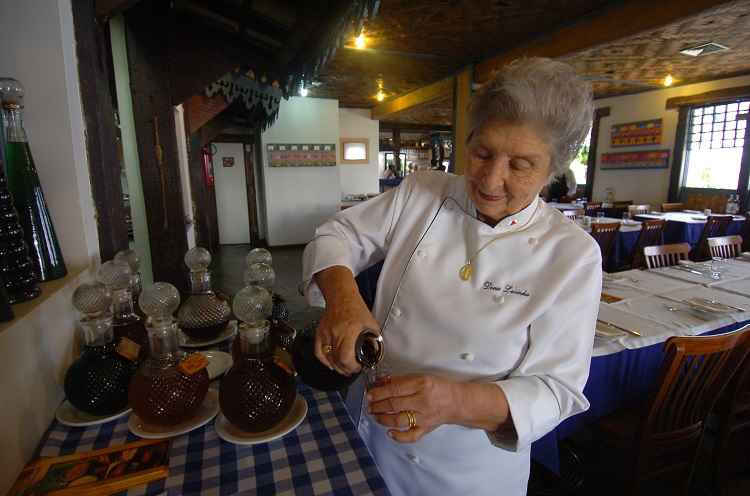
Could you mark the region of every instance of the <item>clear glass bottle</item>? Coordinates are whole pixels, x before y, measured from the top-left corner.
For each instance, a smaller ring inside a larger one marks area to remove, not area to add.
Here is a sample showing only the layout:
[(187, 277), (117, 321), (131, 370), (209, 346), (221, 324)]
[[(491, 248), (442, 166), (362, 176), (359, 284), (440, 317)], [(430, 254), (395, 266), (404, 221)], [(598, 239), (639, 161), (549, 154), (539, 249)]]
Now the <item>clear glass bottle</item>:
[[(108, 287), (112, 295), (113, 326), (115, 339), (119, 345), (132, 350), (138, 361), (144, 360), (149, 353), (149, 339), (142, 319), (135, 313), (131, 293), (131, 285), (132, 273), (130, 267), (125, 261), (112, 261), (102, 264), (97, 275), (99, 281)], [(136, 349), (131, 343), (137, 345)]]
[[(272, 321), (285, 321), (289, 319), (289, 310), (283, 297), (273, 291), (276, 279), (275, 271), (270, 263), (257, 261), (247, 265), (243, 275), (244, 286), (257, 285), (266, 289), (272, 293), (273, 297), (273, 309), (270, 317)], [(266, 259), (270, 260), (270, 253), (262, 249), (255, 250), (262, 250), (269, 254), (266, 256), (261, 252), (256, 253), (256, 256), (252, 257), (249, 254), (245, 261), (252, 259)]]
[(7, 121), (5, 155), (8, 185), (20, 222), (35, 271), (41, 281), (48, 281), (60, 278), (67, 274), (67, 270), (36, 169), (22, 121), (23, 95), (23, 88), (16, 80), (4, 80), (13, 82), (0, 87), (2, 106), (6, 113)]
[(202, 404), (209, 387), (209, 377), (206, 367), (196, 371), (185, 370), (184, 361), (189, 355), (180, 350), (177, 324), (172, 316), (180, 302), (179, 291), (169, 283), (158, 282), (143, 291), (140, 297), (139, 304), (148, 317), (148, 331), (151, 353), (135, 374), (130, 384), (129, 400), (134, 412), (145, 422), (153, 425), (172, 426), (189, 419)]
[(275, 347), (270, 337), (270, 324), (266, 318), (270, 313), (272, 305), (270, 292), (254, 285), (243, 289), (235, 295), (233, 303), (234, 314), (242, 321), (239, 328), (239, 334), (233, 344), (233, 365), (221, 380), (219, 399), (222, 412), (229, 422), (245, 432), (260, 432), (272, 428), (284, 419), (291, 409), (296, 395), (295, 381), (291, 371), (279, 364), (275, 355)]
[(81, 284), (73, 294), (73, 304), (80, 313), (79, 327), (84, 344), (81, 355), (67, 370), (64, 381), (64, 390), (68, 400), (74, 407), (91, 415), (102, 416), (114, 414), (126, 408), (128, 403), (128, 387), (137, 367), (136, 363), (120, 355), (117, 351), (112, 329), (112, 316), (110, 312), (111, 294), (103, 284), (96, 282)]
[(142, 277), (140, 271), (140, 260), (134, 249), (125, 249), (117, 252), (114, 257), (113, 260), (117, 262), (125, 262), (130, 266), (131, 272), (131, 294), (134, 305), (134, 310), (139, 316), (143, 317), (139, 309), (138, 300), (142, 290)]
[(216, 337), (226, 328), (231, 316), (231, 310), (228, 302), (216, 295), (212, 289), (211, 282), (211, 273), (208, 269), (211, 262), (211, 255), (205, 248), (195, 247), (187, 252), (184, 259), (185, 263), (190, 270), (189, 274), (191, 291), (189, 295), (180, 308), (177, 316), (180, 329), (191, 338), (198, 341), (207, 341)]

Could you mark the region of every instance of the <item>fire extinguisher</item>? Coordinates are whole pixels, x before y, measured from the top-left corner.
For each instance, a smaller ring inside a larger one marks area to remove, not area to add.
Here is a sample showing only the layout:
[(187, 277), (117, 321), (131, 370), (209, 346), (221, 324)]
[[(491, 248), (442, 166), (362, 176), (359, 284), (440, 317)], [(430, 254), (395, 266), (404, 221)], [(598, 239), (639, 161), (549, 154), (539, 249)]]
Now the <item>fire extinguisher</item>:
[(214, 187), (214, 174), (212, 160), (212, 154), (208, 147), (205, 145), (202, 149), (203, 173), (204, 179), (206, 186), (210, 189)]

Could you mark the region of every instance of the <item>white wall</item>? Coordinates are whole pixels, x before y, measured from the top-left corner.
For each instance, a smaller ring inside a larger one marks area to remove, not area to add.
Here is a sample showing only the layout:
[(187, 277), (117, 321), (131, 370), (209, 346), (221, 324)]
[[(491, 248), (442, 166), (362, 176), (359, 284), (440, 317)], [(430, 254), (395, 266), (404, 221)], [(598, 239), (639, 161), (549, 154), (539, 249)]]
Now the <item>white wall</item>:
[(370, 163), (364, 164), (342, 164), (341, 160), (342, 152), (339, 142), (338, 161), (340, 168), (341, 195), (355, 194), (378, 193), (379, 189), (378, 161), (379, 141), (379, 121), (370, 119), (370, 109), (339, 108), (339, 126), (340, 138), (367, 138), (369, 142), (368, 158)]
[[(723, 88), (750, 85), (750, 76), (739, 77), (652, 91), (632, 95), (595, 100), (595, 108), (610, 106), (610, 116), (601, 119), (596, 162), (596, 169), (593, 192), (593, 200), (604, 200), (606, 188), (614, 188), (616, 200), (632, 200), (636, 203), (646, 203), (656, 206), (667, 200), (671, 167), (673, 166), (673, 152), (678, 116), (678, 109), (665, 110), (666, 100), (670, 98), (703, 93)], [(611, 125), (658, 118), (662, 118), (663, 133), (661, 144), (645, 147), (610, 148)], [(601, 154), (619, 151), (653, 150), (656, 149), (670, 149), (670, 169), (633, 170), (601, 170)]]
[[(248, 206), (243, 145), (242, 143), (213, 143), (214, 148), (213, 161), (219, 236), (219, 244), (245, 244), (250, 243)], [(224, 167), (221, 160), (225, 157), (234, 158), (234, 167)]]
[(278, 120), (262, 134), (263, 176), (265, 191), (267, 240), (270, 246), (305, 244), (312, 238), (315, 228), (338, 210), (341, 199), (341, 187), (338, 167), (293, 167), (269, 168), (266, 145), (273, 143), (335, 143), (339, 147), (339, 112), (337, 100), (293, 97), (281, 102)]
[(20, 79), (26, 89), (26, 105), (25, 122), (37, 168), (70, 275), (64, 279), (43, 284), (43, 296), (31, 302), (14, 306), (17, 320), (0, 326), (0, 376), (2, 380), (3, 406), (0, 411), (0, 495), (5, 493), (22, 467), (31, 457), (37, 444), (54, 416), (54, 410), (62, 399), (62, 377), (71, 358), (74, 330), (70, 298), (73, 290), (83, 277), (90, 277), (85, 268), (97, 262), (98, 241), (86, 154), (70, 0), (0, 1), (0, 74)]

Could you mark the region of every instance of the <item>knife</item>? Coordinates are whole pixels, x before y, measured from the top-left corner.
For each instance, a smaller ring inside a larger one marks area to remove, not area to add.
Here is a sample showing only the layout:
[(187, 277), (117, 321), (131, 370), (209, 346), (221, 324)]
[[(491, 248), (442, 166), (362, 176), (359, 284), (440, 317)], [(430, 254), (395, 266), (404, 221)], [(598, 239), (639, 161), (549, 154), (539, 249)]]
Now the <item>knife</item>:
[(704, 273), (700, 271), (693, 269), (680, 265), (675, 265), (673, 266), (669, 266), (668, 268), (676, 270), (678, 270), (691, 273), (702, 276), (703, 277), (709, 277)]
[(638, 331), (625, 328), (612, 323), (601, 319), (597, 319), (597, 321), (616, 329), (627, 333), (635, 336), (640, 337), (642, 336)]

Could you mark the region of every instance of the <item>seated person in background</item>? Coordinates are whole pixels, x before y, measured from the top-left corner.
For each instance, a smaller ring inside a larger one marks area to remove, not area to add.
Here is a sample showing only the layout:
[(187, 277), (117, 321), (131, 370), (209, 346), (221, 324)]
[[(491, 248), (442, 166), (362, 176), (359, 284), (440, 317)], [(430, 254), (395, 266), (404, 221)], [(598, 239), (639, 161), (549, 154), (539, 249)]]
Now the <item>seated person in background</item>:
[(547, 191), (545, 197), (546, 201), (567, 202), (574, 200), (576, 196), (577, 182), (573, 171), (568, 167), (563, 174), (557, 175), (552, 179), (547, 187)]

